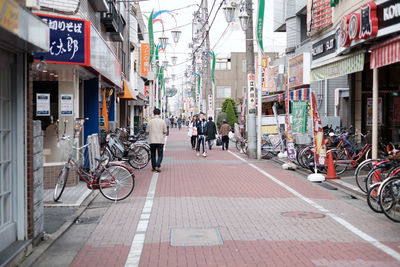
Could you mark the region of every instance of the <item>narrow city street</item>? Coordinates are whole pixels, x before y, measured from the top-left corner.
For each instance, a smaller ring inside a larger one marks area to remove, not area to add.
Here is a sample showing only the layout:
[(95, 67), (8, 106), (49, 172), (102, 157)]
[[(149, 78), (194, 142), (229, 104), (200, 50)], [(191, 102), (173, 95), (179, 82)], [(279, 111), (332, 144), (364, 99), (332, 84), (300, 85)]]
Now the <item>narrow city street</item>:
[(152, 173), (150, 165), (136, 173), (135, 189), (130, 198), (118, 203), (109, 202), (99, 194), (77, 221), (35, 262), (34, 266), (319, 266), (400, 266), (400, 225), (390, 221), (382, 215), (374, 214), (368, 207), (366, 201), (352, 198), (339, 190), (328, 190), (319, 184), (312, 184), (297, 173), (283, 170), (279, 165), (268, 161), (250, 161), (238, 153), (232, 143), (229, 151), (222, 151), (220, 147), (214, 147), (205, 157), (197, 157), (195, 151), (191, 150), (186, 128), (180, 130), (172, 128), (168, 137), (160, 173)]

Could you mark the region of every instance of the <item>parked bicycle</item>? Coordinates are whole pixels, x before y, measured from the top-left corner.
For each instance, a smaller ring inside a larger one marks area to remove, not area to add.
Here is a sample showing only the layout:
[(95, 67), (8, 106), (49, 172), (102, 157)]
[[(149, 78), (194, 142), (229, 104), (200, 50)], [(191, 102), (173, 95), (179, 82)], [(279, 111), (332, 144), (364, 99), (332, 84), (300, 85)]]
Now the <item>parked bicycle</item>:
[(130, 168), (122, 164), (116, 163), (111, 163), (106, 165), (102, 164), (106, 159), (104, 158), (95, 158), (97, 166), (88, 171), (84, 169), (83, 164), (85, 160), (86, 151), (90, 144), (89, 143), (83, 146), (79, 147), (72, 145), (72, 137), (64, 136), (60, 139), (70, 149), (67, 161), (58, 176), (57, 182), (54, 191), (53, 198), (56, 203), (59, 200), (66, 186), (70, 170), (75, 171), (78, 176), (86, 183), (88, 188), (95, 190), (99, 189), (102, 195), (109, 200), (118, 201), (125, 199), (132, 193), (135, 183), (134, 178), (134, 174)]
[[(117, 128), (115, 133), (111, 132), (107, 135), (106, 140), (106, 144), (103, 150), (102, 155), (105, 159), (104, 164), (106, 165), (110, 162), (116, 160), (128, 162), (133, 168), (137, 169), (141, 169), (147, 166), (151, 158), (150, 153), (150, 148), (146, 141), (145, 137), (143, 137), (141, 132), (137, 135), (129, 135), (127, 130), (123, 128)], [(124, 133), (125, 138), (120, 134)], [(121, 139), (123, 140), (121, 143)]]

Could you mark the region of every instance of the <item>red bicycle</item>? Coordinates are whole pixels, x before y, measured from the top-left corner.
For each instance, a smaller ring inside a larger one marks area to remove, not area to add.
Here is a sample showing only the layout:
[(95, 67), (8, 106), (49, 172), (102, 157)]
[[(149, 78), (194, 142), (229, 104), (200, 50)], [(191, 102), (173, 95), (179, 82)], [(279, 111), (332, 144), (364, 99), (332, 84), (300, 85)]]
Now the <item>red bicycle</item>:
[(86, 171), (82, 168), (85, 156), (84, 150), (90, 145), (88, 144), (81, 147), (76, 147), (72, 145), (71, 137), (65, 136), (60, 139), (69, 146), (70, 150), (67, 161), (59, 174), (54, 191), (53, 198), (56, 203), (59, 200), (63, 192), (67, 182), (70, 170), (75, 171), (87, 184), (88, 188), (94, 190), (99, 189), (102, 195), (106, 198), (113, 201), (119, 201), (125, 199), (132, 193), (135, 184), (133, 171), (125, 165), (117, 163), (111, 163), (105, 166), (101, 163), (107, 159), (100, 158), (96, 158), (97, 166), (93, 171)]

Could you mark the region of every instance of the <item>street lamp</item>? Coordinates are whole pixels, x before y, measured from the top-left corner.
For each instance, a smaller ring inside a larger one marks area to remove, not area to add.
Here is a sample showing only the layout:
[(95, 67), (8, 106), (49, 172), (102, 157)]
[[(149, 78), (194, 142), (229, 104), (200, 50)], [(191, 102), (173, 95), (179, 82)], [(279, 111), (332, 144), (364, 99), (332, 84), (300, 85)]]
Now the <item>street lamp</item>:
[(178, 30), (174, 30), (176, 31), (171, 31), (172, 37), (174, 41), (175, 45), (176, 44), (178, 43), (182, 32)]
[(178, 57), (177, 59), (177, 56), (172, 56), (171, 59), (173, 65), (176, 65), (177, 61)]
[(234, 16), (235, 8), (234, 8), (230, 6), (225, 6), (223, 9), (226, 21), (229, 23), (232, 22)]
[(160, 37), (159, 36), (159, 41), (162, 49), (166, 49), (166, 46), (169, 38), (164, 36)]
[(247, 10), (242, 10), (239, 16), (240, 24), (243, 31), (246, 31), (248, 27), (249, 23), (249, 16), (246, 11)]
[(169, 62), (167, 61), (162, 61), (162, 65), (166, 68), (167, 67)]

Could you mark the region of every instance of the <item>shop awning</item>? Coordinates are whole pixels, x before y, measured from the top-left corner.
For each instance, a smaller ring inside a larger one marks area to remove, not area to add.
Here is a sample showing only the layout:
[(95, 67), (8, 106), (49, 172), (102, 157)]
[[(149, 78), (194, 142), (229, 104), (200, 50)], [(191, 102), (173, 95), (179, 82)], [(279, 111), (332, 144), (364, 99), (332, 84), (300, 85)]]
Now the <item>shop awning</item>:
[(400, 36), (395, 37), (388, 40), (378, 44), (371, 47), (371, 51), (370, 68), (372, 69), (400, 62)]
[[(311, 92), (310, 88), (304, 88), (295, 90), (289, 92), (289, 100), (292, 101), (308, 101), (311, 94)], [(286, 97), (286, 93), (280, 93), (282, 94), (278, 94), (265, 97), (262, 98), (262, 102), (280, 102), (285, 101)]]
[(362, 71), (364, 67), (364, 51), (348, 56), (340, 57), (340, 59), (335, 58), (335, 62), (328, 63), (318, 67), (312, 68), (311, 73), (311, 82), (339, 77), (345, 75), (357, 72)]
[(123, 82), (124, 94), (119, 96), (121, 100), (122, 99), (135, 100), (138, 98), (136, 98), (136, 94), (133, 93), (130, 89), (128, 85), (128, 83), (125, 79)]

